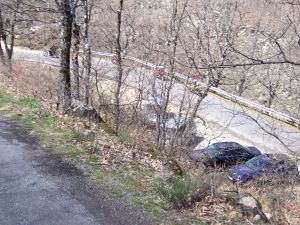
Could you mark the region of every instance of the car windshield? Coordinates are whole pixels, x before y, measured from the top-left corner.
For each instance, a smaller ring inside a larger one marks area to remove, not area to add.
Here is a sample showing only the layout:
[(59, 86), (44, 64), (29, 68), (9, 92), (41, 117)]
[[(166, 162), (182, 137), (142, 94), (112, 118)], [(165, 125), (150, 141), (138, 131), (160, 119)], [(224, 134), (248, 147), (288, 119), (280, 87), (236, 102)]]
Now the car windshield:
[(255, 157), (247, 161), (245, 164), (247, 167), (253, 170), (257, 170), (261, 169), (270, 165), (270, 159), (268, 157), (264, 156), (262, 157)]
[(234, 142), (218, 142), (220, 143), (215, 143), (208, 146), (207, 149), (210, 151), (218, 151), (222, 149), (228, 149), (226, 150), (232, 149), (241, 148), (242, 146)]
[(215, 151), (219, 150), (219, 146), (218, 148), (217, 144), (212, 144), (208, 146), (207, 149), (207, 150), (211, 151)]
[(220, 150), (219, 146), (216, 144), (211, 144), (213, 145), (209, 145), (204, 151), (204, 153), (211, 157), (213, 157), (219, 154)]

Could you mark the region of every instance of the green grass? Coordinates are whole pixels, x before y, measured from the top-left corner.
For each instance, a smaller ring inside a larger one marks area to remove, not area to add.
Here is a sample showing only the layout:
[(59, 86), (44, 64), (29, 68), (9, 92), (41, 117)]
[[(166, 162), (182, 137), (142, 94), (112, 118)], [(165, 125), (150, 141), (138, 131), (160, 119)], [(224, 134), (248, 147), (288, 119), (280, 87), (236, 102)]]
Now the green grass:
[(0, 90), (0, 107), (2, 107), (8, 103), (13, 103), (15, 100), (13, 97), (2, 90)]
[(27, 107), (32, 108), (36, 108), (40, 106), (37, 101), (29, 98), (23, 97), (25, 98), (20, 98), (17, 100), (16, 100), (15, 104), (19, 106)]
[[(59, 118), (51, 116), (52, 115), (41, 108), (39, 103), (32, 99), (28, 98), (22, 98), (16, 99), (10, 95), (2, 91), (0, 92), (0, 107), (9, 104), (14, 108), (19, 110), (13, 110), (5, 115), (8, 116), (21, 126), (34, 131), (38, 133), (37, 139), (41, 145), (53, 150), (54, 153), (57, 154), (66, 160), (75, 163), (83, 163), (89, 172), (91, 178), (98, 183), (101, 184), (105, 183), (113, 192), (118, 197), (124, 197), (124, 193), (134, 193), (133, 203), (143, 207), (148, 214), (151, 214), (152, 210), (157, 216), (157, 204), (154, 204), (152, 199), (148, 200), (142, 200), (147, 193), (147, 189), (142, 182), (146, 176), (150, 176), (137, 165), (130, 165), (130, 169), (128, 165), (123, 165), (116, 169), (106, 168), (105, 169), (97, 166), (98, 156), (88, 154), (88, 150), (91, 146), (84, 144), (82, 148), (78, 148), (71, 144), (73, 141), (80, 142), (93, 142), (93, 138), (88, 137), (81, 131), (70, 129), (61, 130), (56, 125), (63, 122), (68, 123), (67, 118)], [(134, 139), (127, 133), (123, 133), (120, 137), (121, 142), (129, 144), (134, 144)], [(115, 135), (115, 131), (104, 124), (101, 124), (99, 128), (105, 130), (107, 135)], [(121, 160), (113, 156), (112, 155), (112, 160)], [(135, 171), (130, 175), (128, 174), (130, 170)], [(20, 116), (17, 114), (23, 114)]]
[(98, 160), (98, 158), (97, 157), (92, 155), (93, 156), (89, 156), (87, 160), (87, 163), (91, 165), (96, 165)]
[(135, 138), (131, 136), (129, 132), (121, 132), (118, 137), (119, 137), (120, 142), (125, 144), (134, 145), (136, 144), (136, 142)]
[(84, 133), (80, 131), (73, 130), (73, 133), (71, 138), (76, 141), (79, 142), (90, 141), (94, 141), (95, 137), (93, 135), (89, 135)]

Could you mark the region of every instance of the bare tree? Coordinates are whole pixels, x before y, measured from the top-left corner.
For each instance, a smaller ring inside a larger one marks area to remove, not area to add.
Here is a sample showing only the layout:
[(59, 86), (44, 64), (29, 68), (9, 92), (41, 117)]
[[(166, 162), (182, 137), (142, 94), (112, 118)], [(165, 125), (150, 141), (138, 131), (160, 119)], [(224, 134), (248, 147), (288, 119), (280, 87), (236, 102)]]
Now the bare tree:
[(5, 64), (5, 59), (4, 52), (2, 44), (2, 38), (4, 34), (3, 35), (4, 30), (3, 25), (2, 13), (2, 9), (0, 9), (0, 38), (1, 36), (0, 41), (0, 60), (2, 64)]
[[(21, 2), (21, 0), (15, 0), (17, 1), (7, 2), (1, 2), (0, 7), (1, 5), (0, 14), (0, 41), (2, 41), (3, 42), (6, 53), (6, 62), (10, 72), (12, 69), (12, 59), (14, 47), (15, 39), (15, 29), (17, 22), (17, 18), (19, 9)], [(2, 62), (4, 58), (3, 49), (2, 51), (2, 46), (1, 44), (0, 56), (1, 54)]]
[(16, 40), (18, 36), (22, 33), (22, 29), (26, 28), (35, 21), (46, 22), (39, 18), (39, 15), (44, 14), (52, 13), (55, 11), (51, 8), (44, 7), (44, 2), (35, 1), (27, 0), (0, 0), (0, 38), (1, 42), (0, 47), (0, 53), (1, 61), (5, 62), (10, 71), (12, 70), (12, 59)]
[(120, 119), (120, 97), (121, 89), (123, 78), (123, 67), (122, 54), (121, 37), (122, 29), (121, 31), (122, 21), (122, 15), (124, 7), (124, 0), (119, 0), (119, 8), (116, 13), (117, 13), (117, 27), (116, 46), (116, 54), (118, 59), (117, 62), (117, 69), (118, 73), (117, 80), (117, 85), (115, 93), (115, 123), (116, 131), (118, 134), (119, 129)]
[(91, 86), (90, 82), (91, 70), (91, 47), (90, 38), (89, 31), (90, 33), (89, 24), (91, 19), (92, 9), (94, 4), (94, 0), (82, 0), (83, 6), (84, 15), (83, 18), (84, 18), (83, 25), (83, 64), (84, 68), (85, 86), (85, 103), (88, 105), (90, 101), (90, 92)]
[(61, 27), (61, 46), (60, 69), (60, 74), (62, 78), (63, 89), (64, 95), (64, 102), (63, 106), (64, 110), (67, 110), (71, 105), (72, 98), (71, 87), (70, 63), (71, 46), (72, 38), (72, 27), (73, 21), (71, 9), (71, 5), (70, 0), (61, 0), (58, 4), (59, 11), (61, 14), (61, 21), (60, 19)]
[(182, 29), (183, 23), (186, 16), (186, 11), (189, 0), (185, 0), (180, 6), (180, 2), (177, 0), (173, 2), (173, 8), (172, 15), (169, 28), (169, 36), (166, 44), (170, 46), (169, 52), (167, 52), (169, 59), (170, 70), (169, 74), (170, 80), (169, 84), (166, 89), (164, 96), (164, 102), (162, 112), (162, 126), (159, 126), (160, 132), (158, 132), (158, 137), (161, 139), (157, 142), (159, 143), (159, 148), (164, 149), (166, 142), (166, 130), (167, 110), (170, 99), (170, 92), (173, 86), (173, 83), (175, 78), (176, 62), (178, 43)]
[(70, 108), (72, 100), (71, 81), (70, 65), (71, 61), (71, 57), (72, 35), (72, 31), (74, 19), (74, 15), (75, 15), (79, 0), (61, 0), (57, 2), (58, 10), (60, 14), (60, 27), (61, 35), (60, 39), (61, 43), (60, 68), (60, 73), (62, 80), (64, 97), (63, 106), (64, 111)]
[(79, 60), (80, 42), (80, 26), (74, 20), (73, 29), (73, 38), (72, 57), (72, 69), (74, 80), (74, 97), (76, 100), (80, 100), (80, 83), (79, 64)]

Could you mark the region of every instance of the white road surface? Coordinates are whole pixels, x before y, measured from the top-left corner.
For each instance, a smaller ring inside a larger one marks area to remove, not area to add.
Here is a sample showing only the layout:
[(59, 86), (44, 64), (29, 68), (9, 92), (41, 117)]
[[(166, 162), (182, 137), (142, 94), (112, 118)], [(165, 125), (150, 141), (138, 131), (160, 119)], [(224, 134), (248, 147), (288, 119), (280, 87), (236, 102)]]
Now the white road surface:
[[(300, 156), (300, 130), (292, 126), (238, 104), (222, 98), (210, 92), (202, 103), (198, 112), (198, 116), (202, 118), (208, 125), (207, 134), (207, 139), (205, 143), (226, 140), (237, 141), (243, 144), (248, 145), (255, 146), (263, 152), (271, 152), (291, 154), (293, 152)], [(58, 65), (59, 61), (58, 59), (43, 56), (42, 52), (34, 50), (15, 48), (14, 60), (38, 62), (53, 65)], [(137, 68), (130, 72), (126, 79), (126, 83), (138, 87), (149, 86), (149, 80), (153, 79), (152, 72), (142, 68)], [(105, 66), (112, 70), (108, 74), (114, 77), (115, 71), (115, 66), (111, 64), (108, 60), (93, 58), (93, 66), (99, 70), (103, 70)], [(172, 89), (171, 93), (171, 97), (173, 105), (179, 105), (175, 102), (183, 96), (184, 88), (183, 84), (176, 83)], [(189, 94), (193, 103), (196, 96), (192, 97), (191, 92)], [(142, 74), (147, 77), (146, 81), (141, 79)], [(158, 86), (163, 84), (158, 80)], [(141, 84), (141, 80), (145, 83)]]

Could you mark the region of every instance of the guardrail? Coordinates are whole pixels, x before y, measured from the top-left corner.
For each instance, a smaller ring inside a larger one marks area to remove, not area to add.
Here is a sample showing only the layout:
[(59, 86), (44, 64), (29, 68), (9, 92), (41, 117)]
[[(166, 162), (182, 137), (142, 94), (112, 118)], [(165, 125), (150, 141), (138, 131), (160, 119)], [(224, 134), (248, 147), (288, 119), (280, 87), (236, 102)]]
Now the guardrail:
[[(61, 67), (55, 62), (48, 62), (44, 60), (43, 61), (39, 61), (39, 63), (44, 65), (48, 65), (52, 67)], [(33, 59), (27, 59), (24, 61), (28, 62), (32, 62), (36, 63), (37, 61)]]
[[(246, 106), (264, 114), (268, 115), (274, 118), (278, 119), (296, 127), (299, 129), (300, 127), (300, 120), (296, 118), (287, 115), (281, 112), (279, 112), (264, 106), (251, 101), (246, 99), (239, 96), (236, 96), (223, 90), (219, 88), (213, 87), (209, 87), (209, 90), (225, 98), (238, 103), (242, 105)], [(135, 62), (152, 68), (156, 68), (158, 66), (157, 65), (147, 62), (131, 56), (125, 56), (125, 59), (127, 59)], [(108, 53), (98, 52), (93, 51), (92, 53), (95, 55), (110, 57), (111, 57), (115, 54), (112, 53)], [(175, 76), (181, 79), (186, 79), (187, 75), (182, 74), (178, 73), (175, 73)], [(207, 87), (207, 84), (200, 82), (200, 86)]]

